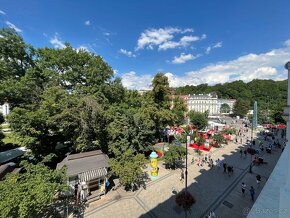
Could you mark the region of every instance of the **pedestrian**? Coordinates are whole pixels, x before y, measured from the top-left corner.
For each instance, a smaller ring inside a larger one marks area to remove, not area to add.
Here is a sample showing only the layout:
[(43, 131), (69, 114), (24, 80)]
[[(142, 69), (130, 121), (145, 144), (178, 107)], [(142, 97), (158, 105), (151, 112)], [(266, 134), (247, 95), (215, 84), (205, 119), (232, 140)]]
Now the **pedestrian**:
[(213, 159), (210, 159), (209, 162), (210, 169), (214, 168), (213, 167)]
[(194, 164), (194, 156), (191, 161), (191, 164)]
[(184, 172), (182, 168), (181, 172), (180, 181), (182, 182), (184, 179)]
[(258, 174), (256, 177), (257, 184), (260, 184), (261, 180), (261, 176)]
[(242, 159), (242, 157), (243, 152), (241, 148), (240, 150), (240, 156)]
[(242, 192), (243, 196), (245, 193), (246, 185), (243, 181), (241, 187)]
[(219, 169), (221, 165), (221, 162), (219, 158), (216, 160), (216, 165), (218, 168)]
[(110, 183), (110, 181), (108, 179), (107, 182), (105, 184), (105, 194), (109, 191)]
[(204, 159), (205, 163), (207, 163), (208, 159), (207, 155), (206, 153)]
[(256, 190), (252, 187), (254, 186), (251, 186), (250, 191), (252, 201), (254, 201), (255, 191)]
[(247, 150), (245, 148), (244, 153), (246, 159), (247, 156)]
[(240, 142), (242, 145), (242, 139), (241, 137)]
[(227, 168), (227, 164), (225, 163), (223, 163), (224, 173), (226, 173)]
[(230, 177), (231, 171), (231, 166), (229, 164), (227, 167), (227, 172)]

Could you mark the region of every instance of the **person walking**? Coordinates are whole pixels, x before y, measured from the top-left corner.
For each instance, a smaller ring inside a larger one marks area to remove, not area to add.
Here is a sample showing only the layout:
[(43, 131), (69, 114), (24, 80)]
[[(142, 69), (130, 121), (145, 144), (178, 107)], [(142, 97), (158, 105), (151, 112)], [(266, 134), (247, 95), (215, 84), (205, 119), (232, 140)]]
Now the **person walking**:
[(225, 163), (223, 163), (224, 173), (226, 173), (227, 168), (227, 164)]
[(244, 195), (245, 194), (246, 186), (246, 185), (243, 181), (241, 185), (242, 194)]
[(245, 148), (244, 153), (246, 159), (247, 156), (247, 150)]
[(256, 190), (252, 187), (254, 186), (251, 186), (250, 191), (252, 201), (254, 201), (255, 191)]
[(205, 154), (204, 161), (206, 164), (208, 161), (208, 159), (207, 154)]
[(218, 168), (218, 170), (221, 166), (221, 162), (219, 158), (216, 160), (216, 165)]
[(184, 172), (182, 168), (181, 172), (180, 181), (183, 182), (184, 178)]
[(241, 148), (240, 150), (240, 158), (242, 158), (242, 157), (243, 152)]
[(260, 184), (261, 180), (261, 176), (259, 174), (256, 176), (256, 180), (257, 184)]
[(209, 165), (210, 169), (212, 169), (214, 164), (213, 159), (209, 159)]
[(227, 167), (227, 172), (230, 177), (231, 171), (231, 166), (229, 164)]

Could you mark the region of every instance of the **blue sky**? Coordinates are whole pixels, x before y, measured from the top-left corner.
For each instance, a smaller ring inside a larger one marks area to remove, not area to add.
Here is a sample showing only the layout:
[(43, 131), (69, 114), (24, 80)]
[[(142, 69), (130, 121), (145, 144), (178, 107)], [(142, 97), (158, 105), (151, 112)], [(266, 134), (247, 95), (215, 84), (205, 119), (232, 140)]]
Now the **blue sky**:
[(148, 89), (154, 75), (159, 71), (163, 72), (168, 76), (171, 86), (195, 85), (203, 83), (213, 84), (229, 82), (239, 79), (247, 82), (256, 78), (281, 80), (287, 77), (286, 71), (282, 68), (286, 61), (290, 60), (290, 29), (289, 16), (290, 1), (284, 0), (242, 0), (238, 1), (220, 0), (203, 0), (179, 1), (167, 0), (153, 1), (149, 0), (129, 1), (106, 0), (102, 1), (52, 0), (48, 1), (24, 0), (13, 1), (9, 0), (1, 0), (0, 9), (0, 27), (10, 26), (14, 28), (24, 37), (25, 41), (36, 47), (47, 47), (63, 48), (65, 42), (69, 42), (73, 47), (86, 49), (102, 56), (112, 67), (116, 72), (116, 76), (121, 77), (124, 85), (131, 89)]

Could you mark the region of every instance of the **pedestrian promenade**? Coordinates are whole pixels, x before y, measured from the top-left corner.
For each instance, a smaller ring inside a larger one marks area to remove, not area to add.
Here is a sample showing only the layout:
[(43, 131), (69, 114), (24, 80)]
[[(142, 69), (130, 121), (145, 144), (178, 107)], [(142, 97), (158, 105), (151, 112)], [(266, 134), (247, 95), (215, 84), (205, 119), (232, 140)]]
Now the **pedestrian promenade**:
[[(231, 143), (222, 148), (213, 148), (210, 154), (214, 160), (219, 159), (234, 167), (234, 174), (229, 176), (227, 173), (224, 173), (222, 168), (215, 167), (211, 169), (207, 166), (199, 167), (196, 163), (190, 164), (193, 157), (198, 158), (197, 154), (191, 151), (189, 152), (188, 163), (188, 191), (196, 198), (197, 202), (192, 208), (192, 212), (189, 217), (204, 217), (212, 210), (220, 217), (228, 217), (229, 213), (233, 217), (245, 217), (253, 204), (248, 190), (252, 185), (256, 191), (255, 199), (257, 197), (279, 158), (281, 150), (277, 148), (273, 150), (272, 154), (263, 153), (264, 160), (269, 163), (252, 167), (252, 173), (248, 173), (251, 160), (251, 155), (240, 157), (240, 148), (244, 149), (246, 145)], [(106, 196), (90, 205), (85, 212), (85, 217), (93, 218), (94, 217), (121, 217), (127, 218), (134, 217), (184, 217), (184, 212), (175, 204), (175, 196), (172, 192), (173, 187), (178, 192), (184, 189), (184, 182), (180, 182), (180, 170), (166, 170), (159, 162), (160, 174), (157, 180), (149, 182), (145, 187), (133, 192), (127, 192), (121, 189), (114, 191), (110, 191)], [(241, 182), (245, 182), (247, 189), (244, 197), (241, 192)], [(262, 179), (259, 185), (256, 184), (256, 174), (261, 175)], [(246, 134), (244, 141), (249, 137), (250, 133)]]

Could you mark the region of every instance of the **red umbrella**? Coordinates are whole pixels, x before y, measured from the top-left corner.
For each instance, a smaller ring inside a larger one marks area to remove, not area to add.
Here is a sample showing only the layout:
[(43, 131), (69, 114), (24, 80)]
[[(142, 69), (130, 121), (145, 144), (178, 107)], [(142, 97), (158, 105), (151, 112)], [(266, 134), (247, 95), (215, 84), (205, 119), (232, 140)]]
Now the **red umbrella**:
[(281, 125), (276, 125), (276, 128), (281, 129), (287, 128), (286, 127), (286, 125), (280, 124)]

